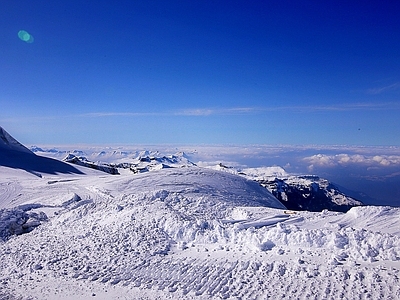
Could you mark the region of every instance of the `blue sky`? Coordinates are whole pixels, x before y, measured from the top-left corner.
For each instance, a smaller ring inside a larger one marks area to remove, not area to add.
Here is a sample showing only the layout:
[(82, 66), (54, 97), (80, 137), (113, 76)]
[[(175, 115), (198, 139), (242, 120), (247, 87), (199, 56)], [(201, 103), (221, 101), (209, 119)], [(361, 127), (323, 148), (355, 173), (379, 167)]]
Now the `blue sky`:
[[(66, 1), (16, 1), (4, 3), (0, 12), (0, 125), (24, 144), (116, 143), (243, 144), (301, 144), (400, 145), (400, 17), (400, 3), (378, 1), (354, 2), (344, 1)], [(33, 37), (27, 43), (17, 35), (23, 29)]]

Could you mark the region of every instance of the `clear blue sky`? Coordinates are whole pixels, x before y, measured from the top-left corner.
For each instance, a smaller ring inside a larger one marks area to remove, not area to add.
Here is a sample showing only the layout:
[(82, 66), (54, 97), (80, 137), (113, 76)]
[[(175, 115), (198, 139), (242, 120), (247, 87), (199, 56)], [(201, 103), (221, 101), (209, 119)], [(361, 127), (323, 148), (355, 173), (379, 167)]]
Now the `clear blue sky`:
[[(137, 1), (13, 1), (2, 2), (0, 13), (0, 125), (25, 144), (116, 143), (159, 143), (304, 144), (400, 145), (400, 5), (394, 1)], [(23, 29), (32, 37), (22, 38), (17, 34)]]

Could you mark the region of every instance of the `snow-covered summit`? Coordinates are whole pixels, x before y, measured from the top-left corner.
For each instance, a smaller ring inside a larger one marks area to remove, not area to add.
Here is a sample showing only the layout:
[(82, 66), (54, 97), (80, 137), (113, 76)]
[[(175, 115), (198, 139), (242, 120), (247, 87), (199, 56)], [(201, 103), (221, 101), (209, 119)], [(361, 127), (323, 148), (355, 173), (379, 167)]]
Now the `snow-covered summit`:
[(156, 170), (167, 168), (174, 168), (191, 167), (197, 165), (190, 161), (184, 152), (179, 152), (173, 155), (162, 155), (158, 152), (142, 151), (129, 165), (131, 171), (135, 173), (141, 173)]
[(134, 191), (141, 192), (153, 192), (160, 193), (161, 198), (165, 197), (164, 193), (176, 197), (170, 204), (172, 206), (178, 205), (177, 210), (191, 214), (197, 214), (212, 215), (226, 218), (229, 214), (229, 209), (238, 206), (261, 206), (265, 207), (286, 209), (272, 194), (255, 182), (244, 178), (240, 176), (194, 166), (189, 168), (168, 168), (151, 172), (136, 175), (129, 179), (124, 183), (127, 188), (132, 184), (137, 185)]
[(20, 143), (15, 139), (5, 130), (1, 127), (0, 128), (0, 151), (3, 150), (7, 150), (20, 152), (33, 154), (34, 153)]

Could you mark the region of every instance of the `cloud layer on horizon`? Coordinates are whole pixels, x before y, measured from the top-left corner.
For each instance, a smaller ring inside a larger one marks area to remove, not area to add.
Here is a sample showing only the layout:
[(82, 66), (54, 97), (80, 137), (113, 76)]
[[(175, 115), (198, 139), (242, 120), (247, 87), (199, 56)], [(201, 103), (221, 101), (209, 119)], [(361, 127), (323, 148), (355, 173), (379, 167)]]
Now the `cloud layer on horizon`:
[(360, 165), (365, 166), (369, 168), (378, 167), (389, 167), (400, 166), (400, 155), (371, 155), (349, 154), (342, 153), (342, 154), (329, 155), (323, 154), (317, 154), (303, 158), (303, 160), (309, 164), (308, 168), (311, 172), (316, 166), (321, 167), (333, 167), (351, 165)]
[(373, 110), (400, 109), (400, 104), (396, 102), (384, 102), (380, 103), (368, 102), (362, 102), (350, 104), (345, 103), (328, 105), (308, 105), (304, 106), (298, 105), (276, 106), (260, 107), (229, 107), (215, 108), (211, 107), (199, 108), (193, 108), (179, 109), (168, 111), (140, 112), (117, 112), (119, 111), (90, 112), (79, 114), (78, 117), (130, 117), (153, 116), (201, 116), (224, 115), (243, 115), (260, 114), (268, 112), (285, 111), (289, 111), (302, 113), (309, 112), (335, 111), (339, 112), (352, 111)]

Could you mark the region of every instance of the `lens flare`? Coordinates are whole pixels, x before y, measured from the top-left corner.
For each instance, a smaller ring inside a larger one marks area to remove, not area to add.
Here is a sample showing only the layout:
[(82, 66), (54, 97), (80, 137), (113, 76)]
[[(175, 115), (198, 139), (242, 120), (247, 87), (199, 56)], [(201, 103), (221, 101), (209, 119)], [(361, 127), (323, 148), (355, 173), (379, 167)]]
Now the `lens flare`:
[(30, 35), (27, 31), (23, 30), (20, 30), (18, 33), (18, 37), (23, 41), (27, 43), (33, 43), (34, 39), (32, 35)]

